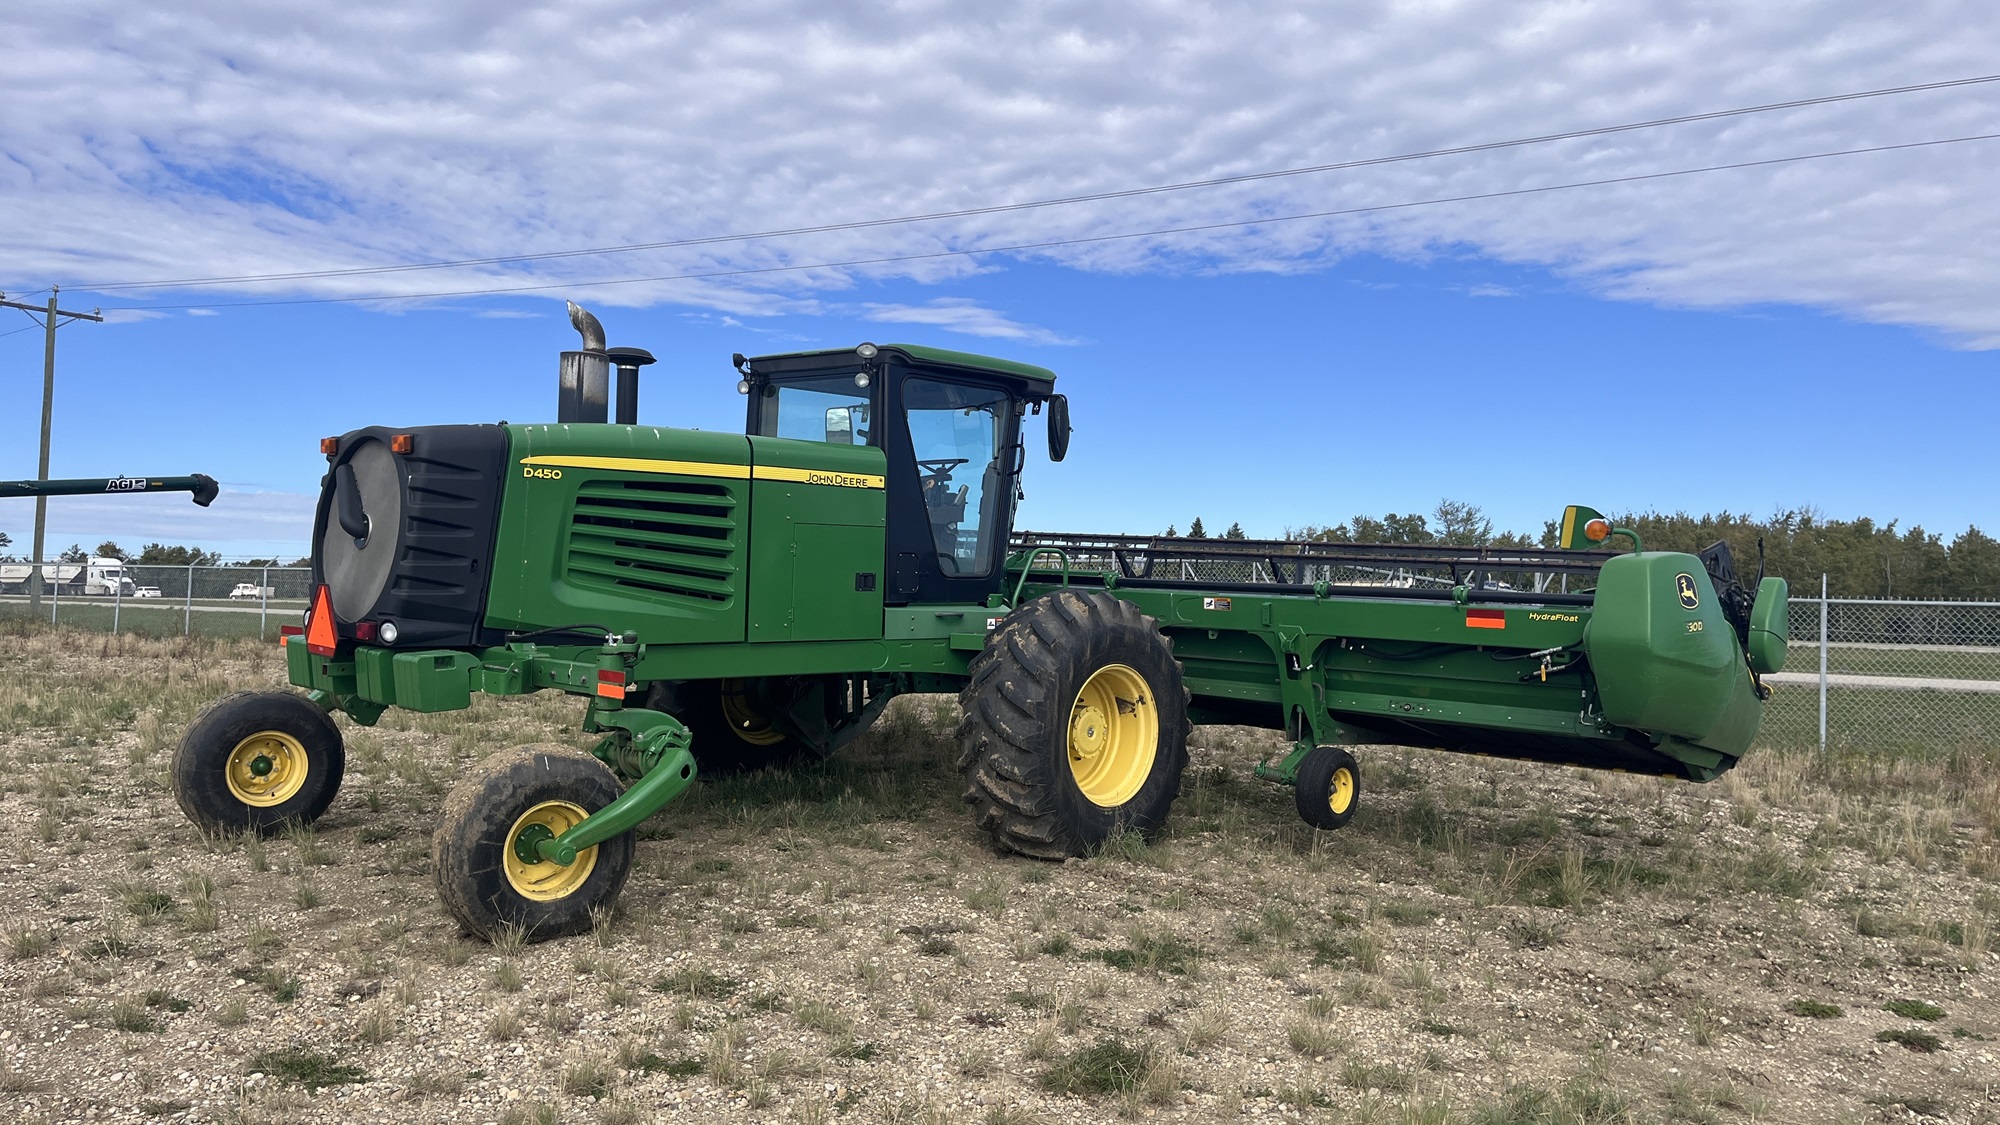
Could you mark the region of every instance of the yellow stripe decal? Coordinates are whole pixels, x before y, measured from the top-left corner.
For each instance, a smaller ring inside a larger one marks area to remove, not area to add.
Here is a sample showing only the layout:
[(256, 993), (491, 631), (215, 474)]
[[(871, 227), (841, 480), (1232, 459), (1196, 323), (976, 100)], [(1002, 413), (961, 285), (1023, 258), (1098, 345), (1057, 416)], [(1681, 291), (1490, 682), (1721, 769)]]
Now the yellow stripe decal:
[(753, 474), (755, 479), (813, 484), (852, 488), (881, 489), (885, 487), (885, 477), (878, 475), (854, 474), (823, 470), (815, 470), (770, 466), (756, 466)]
[(1577, 506), (1571, 505), (1565, 509), (1559, 541), (1559, 546), (1565, 549), (1571, 548), (1575, 538), (1575, 521), (1577, 513)]
[(548, 455), (523, 458), (519, 463), (524, 466), (603, 469), (630, 472), (742, 479), (755, 479), (853, 488), (882, 489), (886, 486), (884, 476), (770, 466), (755, 467), (701, 462), (598, 456), (563, 456)]
[(604, 469), (630, 472), (715, 477), (733, 479), (749, 479), (751, 471), (749, 466), (685, 461), (596, 456), (530, 456), (519, 461), (523, 466), (537, 466)]

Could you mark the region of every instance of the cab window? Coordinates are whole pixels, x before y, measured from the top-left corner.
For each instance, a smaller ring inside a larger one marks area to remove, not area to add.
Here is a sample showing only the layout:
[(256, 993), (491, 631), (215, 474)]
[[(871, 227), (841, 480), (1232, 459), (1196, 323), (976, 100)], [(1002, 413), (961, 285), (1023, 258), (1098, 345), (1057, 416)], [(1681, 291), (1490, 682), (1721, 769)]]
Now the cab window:
[(993, 565), (991, 546), (1006, 505), (999, 441), (1010, 398), (1003, 392), (913, 376), (903, 383), (903, 398), (920, 491), (929, 521), (940, 570), (949, 577), (975, 577), (987, 574)]
[(869, 390), (857, 385), (854, 374), (844, 374), (768, 384), (762, 392), (765, 397), (759, 420), (759, 435), (846, 445), (871, 445), (872, 429)]

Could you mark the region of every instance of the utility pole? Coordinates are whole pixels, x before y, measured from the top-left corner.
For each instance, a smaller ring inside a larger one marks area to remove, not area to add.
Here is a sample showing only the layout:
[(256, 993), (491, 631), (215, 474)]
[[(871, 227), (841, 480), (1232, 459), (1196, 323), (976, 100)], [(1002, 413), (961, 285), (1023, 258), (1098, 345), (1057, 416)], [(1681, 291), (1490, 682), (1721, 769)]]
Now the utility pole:
[[(38, 311), (44, 315), (38, 322), (45, 328), (45, 353), (38, 472), (37, 480), (47, 481), (49, 472), (55, 363), (56, 331), (62, 325), (76, 320), (103, 321), (98, 309), (86, 314), (58, 309), (58, 287), (52, 286), (45, 308), (4, 299), (4, 293), (0, 293), (0, 306), (21, 309), (33, 319)], [(43, 570), (47, 499), (46, 495), (37, 495), (29, 580), (30, 616), (39, 614), (44, 580)]]

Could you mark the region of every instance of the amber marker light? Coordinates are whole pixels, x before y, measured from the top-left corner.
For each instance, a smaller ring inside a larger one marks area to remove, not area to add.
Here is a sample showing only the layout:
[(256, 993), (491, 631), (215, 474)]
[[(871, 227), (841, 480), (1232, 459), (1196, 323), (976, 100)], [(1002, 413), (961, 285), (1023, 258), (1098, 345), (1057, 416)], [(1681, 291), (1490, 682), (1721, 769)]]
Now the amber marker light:
[(338, 452), (339, 440), (337, 437), (326, 437), (321, 439), (320, 444), (321, 453), (328, 456), (333, 456)]
[(1607, 520), (1599, 518), (1590, 520), (1585, 524), (1584, 531), (1586, 538), (1594, 542), (1603, 541), (1609, 538), (1612, 530)]
[(397, 454), (410, 454), (413, 450), (413, 434), (393, 434), (391, 441), (391, 450)]

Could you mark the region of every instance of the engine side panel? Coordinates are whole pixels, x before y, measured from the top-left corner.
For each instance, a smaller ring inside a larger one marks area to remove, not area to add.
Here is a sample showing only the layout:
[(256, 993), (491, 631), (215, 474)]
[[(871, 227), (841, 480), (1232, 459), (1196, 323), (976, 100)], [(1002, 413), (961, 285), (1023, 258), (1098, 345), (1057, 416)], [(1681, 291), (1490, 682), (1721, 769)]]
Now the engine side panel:
[(647, 643), (741, 642), (745, 638), (751, 476), (749, 439), (739, 435), (639, 426), (541, 424), (512, 426), (487, 625), (493, 628), (524, 631), (582, 625), (636, 632)]

